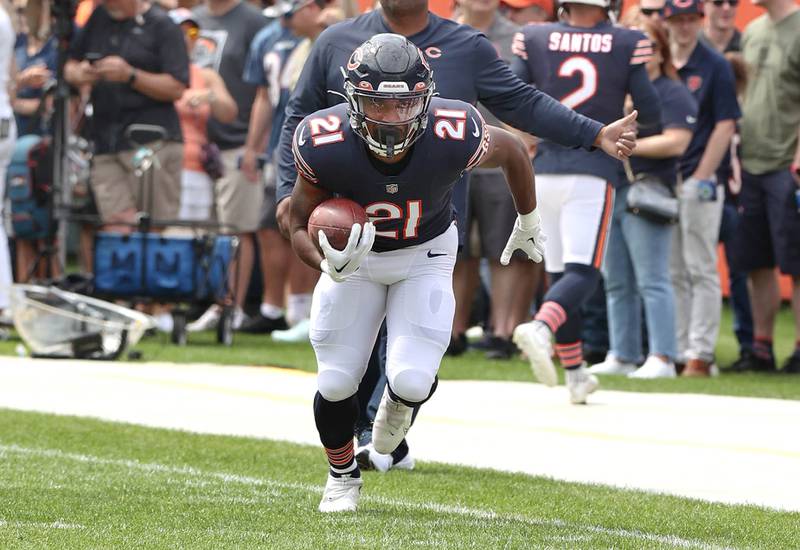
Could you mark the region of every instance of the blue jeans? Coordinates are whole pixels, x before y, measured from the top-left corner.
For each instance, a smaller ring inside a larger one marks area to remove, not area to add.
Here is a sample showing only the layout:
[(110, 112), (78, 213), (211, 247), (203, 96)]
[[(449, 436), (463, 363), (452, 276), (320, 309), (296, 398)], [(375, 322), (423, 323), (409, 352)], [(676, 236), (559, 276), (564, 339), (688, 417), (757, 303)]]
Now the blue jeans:
[(720, 232), (720, 240), (724, 245), (729, 272), (729, 294), (730, 304), (733, 311), (733, 326), (740, 348), (740, 353), (745, 350), (752, 350), (754, 335), (754, 330), (749, 293), (747, 285), (747, 273), (736, 269), (731, 259), (741, 245), (736, 237), (740, 221), (740, 216), (735, 205), (729, 202), (724, 202)]
[(618, 187), (603, 271), (607, 298), (610, 345), (610, 352), (621, 361), (637, 363), (642, 359), (641, 324), (641, 304), (643, 301), (648, 333), (649, 353), (662, 355), (675, 359), (676, 352), (674, 295), (669, 270), (673, 226), (654, 223), (626, 211), (627, 196), (631, 186)]

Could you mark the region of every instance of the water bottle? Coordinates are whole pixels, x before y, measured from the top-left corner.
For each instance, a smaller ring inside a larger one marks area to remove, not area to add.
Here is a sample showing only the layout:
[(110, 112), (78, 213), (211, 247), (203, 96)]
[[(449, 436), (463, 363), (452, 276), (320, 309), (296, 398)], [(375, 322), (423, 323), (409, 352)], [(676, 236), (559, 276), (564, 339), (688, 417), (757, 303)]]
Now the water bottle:
[(715, 181), (710, 179), (705, 179), (701, 180), (697, 180), (697, 191), (699, 200), (709, 202), (716, 201), (717, 197), (717, 186)]

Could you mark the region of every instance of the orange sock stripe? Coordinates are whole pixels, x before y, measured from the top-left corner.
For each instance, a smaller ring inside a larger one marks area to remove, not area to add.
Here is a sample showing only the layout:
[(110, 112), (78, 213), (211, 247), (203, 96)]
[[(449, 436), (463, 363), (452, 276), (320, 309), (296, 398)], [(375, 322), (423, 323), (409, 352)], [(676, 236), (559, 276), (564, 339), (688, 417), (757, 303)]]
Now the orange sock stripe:
[(593, 256), (592, 264), (595, 268), (600, 269), (603, 260), (605, 248), (607, 240), (609, 225), (613, 209), (613, 188), (610, 183), (606, 184), (605, 200), (595, 248)]
[(577, 366), (583, 363), (582, 348), (582, 341), (577, 341), (577, 342), (566, 344), (556, 344), (556, 352), (563, 367), (570, 367)]
[(342, 447), (337, 449), (332, 449), (324, 448), (329, 461), (333, 465), (338, 466), (347, 465), (353, 460), (354, 454), (354, 445), (352, 440)]
[(580, 342), (575, 342), (577, 343), (567, 344), (556, 344), (556, 350), (562, 350), (564, 351), (580, 349), (582, 348), (582, 343)]
[(341, 447), (336, 449), (330, 449), (326, 448), (326, 452), (331, 452), (336, 453), (345, 451), (349, 449), (353, 449), (354, 444), (352, 440), (347, 443)]
[(560, 326), (563, 325), (567, 317), (565, 310), (557, 302), (547, 301), (542, 306), (533, 319), (541, 321), (548, 325), (548, 326), (554, 334)]

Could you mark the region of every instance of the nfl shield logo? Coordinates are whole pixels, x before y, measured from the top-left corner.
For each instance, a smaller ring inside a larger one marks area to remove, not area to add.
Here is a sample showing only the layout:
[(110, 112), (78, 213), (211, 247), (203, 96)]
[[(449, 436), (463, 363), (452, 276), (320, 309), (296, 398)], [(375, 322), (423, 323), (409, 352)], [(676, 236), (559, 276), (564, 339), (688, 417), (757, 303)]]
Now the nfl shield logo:
[(398, 184), (393, 183), (391, 184), (386, 184), (385, 189), (386, 187), (386, 192), (390, 194), (394, 194), (398, 192), (399, 189)]

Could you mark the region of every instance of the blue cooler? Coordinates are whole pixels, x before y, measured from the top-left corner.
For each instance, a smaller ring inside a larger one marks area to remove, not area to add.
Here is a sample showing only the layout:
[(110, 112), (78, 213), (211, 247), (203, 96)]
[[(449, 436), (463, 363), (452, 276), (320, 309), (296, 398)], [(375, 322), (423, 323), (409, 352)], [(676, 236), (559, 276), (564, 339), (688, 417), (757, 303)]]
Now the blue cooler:
[(146, 268), (145, 283), (146, 295), (153, 297), (194, 297), (197, 289), (195, 279), (197, 252), (196, 239), (189, 237), (164, 237), (157, 234), (148, 234), (145, 255)]
[(139, 233), (125, 235), (114, 233), (99, 233), (95, 236), (94, 257), (94, 284), (95, 292), (100, 295), (129, 296), (144, 295), (144, 283), (143, 279), (144, 269), (144, 235)]

